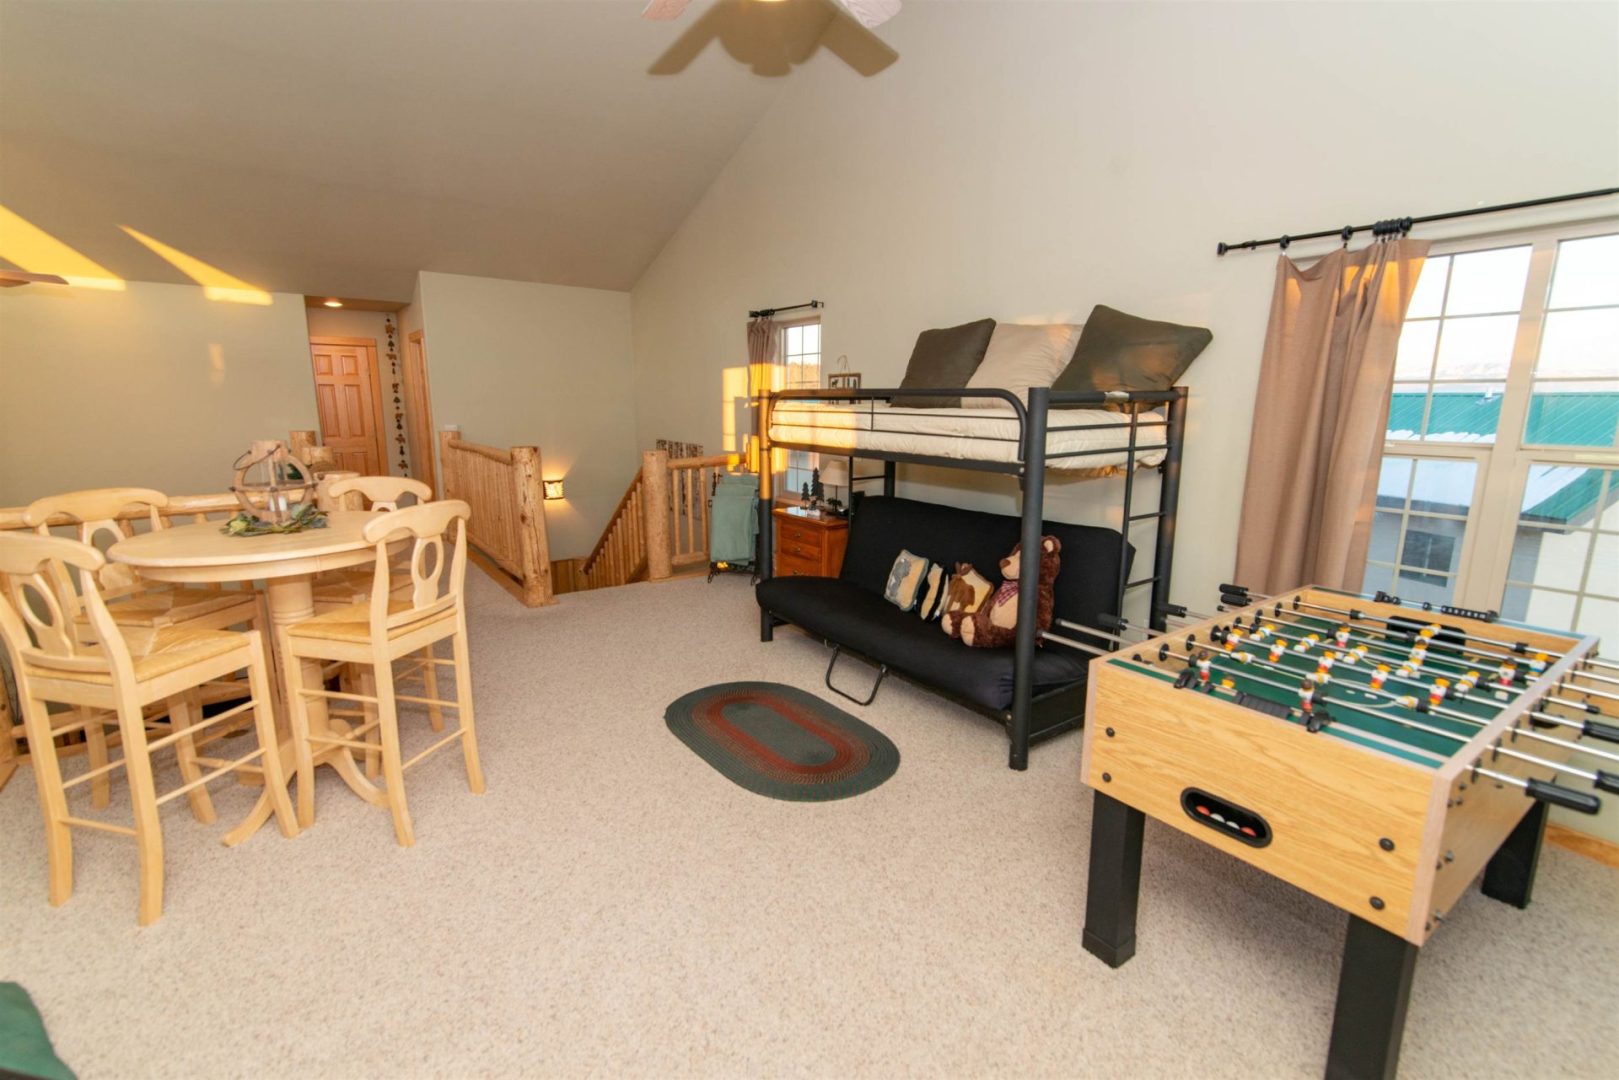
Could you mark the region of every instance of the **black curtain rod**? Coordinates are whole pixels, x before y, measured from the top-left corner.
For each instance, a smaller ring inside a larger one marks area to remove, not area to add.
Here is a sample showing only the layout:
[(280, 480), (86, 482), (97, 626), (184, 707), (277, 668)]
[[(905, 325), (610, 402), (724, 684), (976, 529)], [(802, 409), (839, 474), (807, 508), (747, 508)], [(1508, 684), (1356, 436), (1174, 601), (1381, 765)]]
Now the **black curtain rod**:
[(754, 310), (749, 310), (749, 318), (767, 318), (781, 312), (797, 310), (806, 308), (819, 309), (825, 306), (824, 302), (817, 300), (787, 306)]
[(1422, 216), (1387, 219), (1370, 224), (1347, 226), (1334, 230), (1326, 230), (1230, 244), (1222, 242), (1217, 244), (1217, 255), (1222, 256), (1230, 251), (1244, 249), (1252, 250), (1264, 246), (1279, 245), (1284, 252), (1291, 242), (1339, 236), (1346, 244), (1355, 233), (1370, 231), (1377, 237), (1403, 235), (1417, 224), (1527, 208), (1619, 194), (1619, 186), (1602, 189), (1522, 201), (1518, 202)]

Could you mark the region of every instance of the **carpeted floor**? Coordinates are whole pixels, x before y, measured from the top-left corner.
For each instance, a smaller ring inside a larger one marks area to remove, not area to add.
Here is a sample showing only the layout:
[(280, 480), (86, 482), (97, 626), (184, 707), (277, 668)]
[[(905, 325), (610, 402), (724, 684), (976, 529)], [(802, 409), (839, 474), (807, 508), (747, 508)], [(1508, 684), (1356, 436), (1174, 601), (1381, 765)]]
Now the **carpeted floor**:
[[(166, 808), (169, 877), (166, 916), (152, 929), (136, 928), (134, 845), (116, 837), (79, 831), (77, 895), (59, 910), (45, 902), (43, 847), (31, 776), (19, 773), (0, 800), (0, 978), (21, 980), (39, 1001), (61, 1054), (85, 1077), (737, 1076), (1319, 1076), (1324, 1060), (1344, 918), (1334, 909), (1149, 821), (1137, 958), (1113, 972), (1079, 948), (1089, 800), (1078, 779), (1078, 734), (1037, 747), (1027, 774), (1005, 769), (1006, 741), (997, 726), (896, 681), (861, 715), (900, 745), (900, 772), (875, 792), (835, 803), (786, 803), (753, 795), (721, 777), (665, 730), (664, 706), (691, 688), (723, 680), (772, 679), (819, 692), (825, 650), (793, 631), (761, 646), (751, 593), (743, 579), (689, 580), (569, 596), (547, 611), (525, 611), (474, 571), (473, 656), (488, 795), (468, 795), (458, 755), (440, 754), (409, 776), (417, 846), (396, 848), (389, 820), (322, 769), (317, 826), (290, 842), (269, 827), (236, 851), (217, 842), (252, 801), (248, 789), (219, 788), (220, 826), (197, 826), (180, 800)], [(1547, 850), (1527, 913), (1470, 894), (1419, 961), (1402, 1064), (1403, 1076), (1611, 1076), (1619, 1047), (1619, 874), (1559, 849)]]

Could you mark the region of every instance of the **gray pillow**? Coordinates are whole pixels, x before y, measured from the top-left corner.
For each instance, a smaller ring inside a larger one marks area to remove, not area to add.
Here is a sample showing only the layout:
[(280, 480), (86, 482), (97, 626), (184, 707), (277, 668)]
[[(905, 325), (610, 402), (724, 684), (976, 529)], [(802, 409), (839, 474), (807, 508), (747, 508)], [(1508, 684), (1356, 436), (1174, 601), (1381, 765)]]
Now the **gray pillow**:
[[(1085, 323), (1072, 360), (1051, 386), (1053, 391), (1166, 390), (1173, 387), (1188, 367), (1212, 340), (1212, 333), (1207, 329), (1139, 318), (1098, 304)], [(1086, 406), (1070, 404), (1053, 406), (1060, 408), (1078, 408)]]
[[(984, 319), (956, 327), (923, 331), (918, 337), (899, 388), (963, 389), (983, 359), (995, 326), (994, 319)], [(952, 408), (960, 406), (962, 399), (958, 396), (893, 398), (895, 408)]]

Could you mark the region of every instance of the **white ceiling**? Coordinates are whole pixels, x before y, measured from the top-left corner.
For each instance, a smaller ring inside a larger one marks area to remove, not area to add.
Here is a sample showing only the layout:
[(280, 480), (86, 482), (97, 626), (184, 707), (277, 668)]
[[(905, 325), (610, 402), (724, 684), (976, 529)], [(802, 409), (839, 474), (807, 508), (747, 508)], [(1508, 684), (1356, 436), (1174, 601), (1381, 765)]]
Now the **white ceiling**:
[[(190, 280), (120, 231), (126, 225), (267, 290), (409, 300), (417, 269), (619, 289), (632, 285), (769, 105), (791, 64), (739, 63), (737, 42), (715, 32), (716, 18), (783, 19), (779, 9), (802, 7), (723, 0), (674, 24), (642, 21), (639, 0), (528, 0), (506, 3), (213, 0), (209, 3), (132, 0), (71, 3), (0, 0), (0, 203), (128, 280)], [(830, 11), (811, 30), (818, 41)]]

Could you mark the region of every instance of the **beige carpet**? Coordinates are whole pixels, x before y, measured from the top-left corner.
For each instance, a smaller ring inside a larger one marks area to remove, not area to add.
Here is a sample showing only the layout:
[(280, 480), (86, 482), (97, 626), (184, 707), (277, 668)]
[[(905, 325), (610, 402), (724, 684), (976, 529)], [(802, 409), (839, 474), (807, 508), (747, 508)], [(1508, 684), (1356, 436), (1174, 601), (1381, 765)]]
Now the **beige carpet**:
[[(133, 845), (116, 837), (79, 832), (77, 894), (62, 909), (49, 908), (32, 778), (21, 774), (0, 797), (0, 978), (21, 980), (41, 1004), (61, 1053), (85, 1078), (153, 1076), (1086, 1076), (1315, 1077), (1323, 1068), (1344, 916), (1175, 832), (1148, 824), (1138, 957), (1113, 972), (1079, 948), (1089, 800), (1078, 780), (1078, 734), (1037, 747), (1027, 774), (1007, 770), (1005, 737), (990, 723), (898, 682), (861, 714), (901, 747), (899, 774), (869, 795), (830, 804), (773, 802), (728, 783), (665, 731), (664, 704), (694, 687), (729, 679), (774, 679), (820, 692), (825, 650), (793, 631), (760, 645), (751, 591), (741, 578), (639, 586), (569, 597), (547, 611), (527, 612), (474, 572), (473, 649), (488, 795), (468, 795), (457, 756), (442, 754), (410, 775), (417, 847), (397, 849), (386, 813), (364, 805), (322, 769), (317, 826), (290, 842), (269, 828), (235, 851), (217, 842), (252, 799), (246, 788), (220, 789), (221, 826), (197, 826), (180, 801), (166, 808), (169, 880), (166, 916), (152, 929), (137, 929)], [(1612, 1076), (1619, 1045), (1613, 1010), (1619, 990), (1619, 873), (1551, 848), (1527, 913), (1470, 894), (1419, 960), (1402, 1063), (1404, 1076)]]

